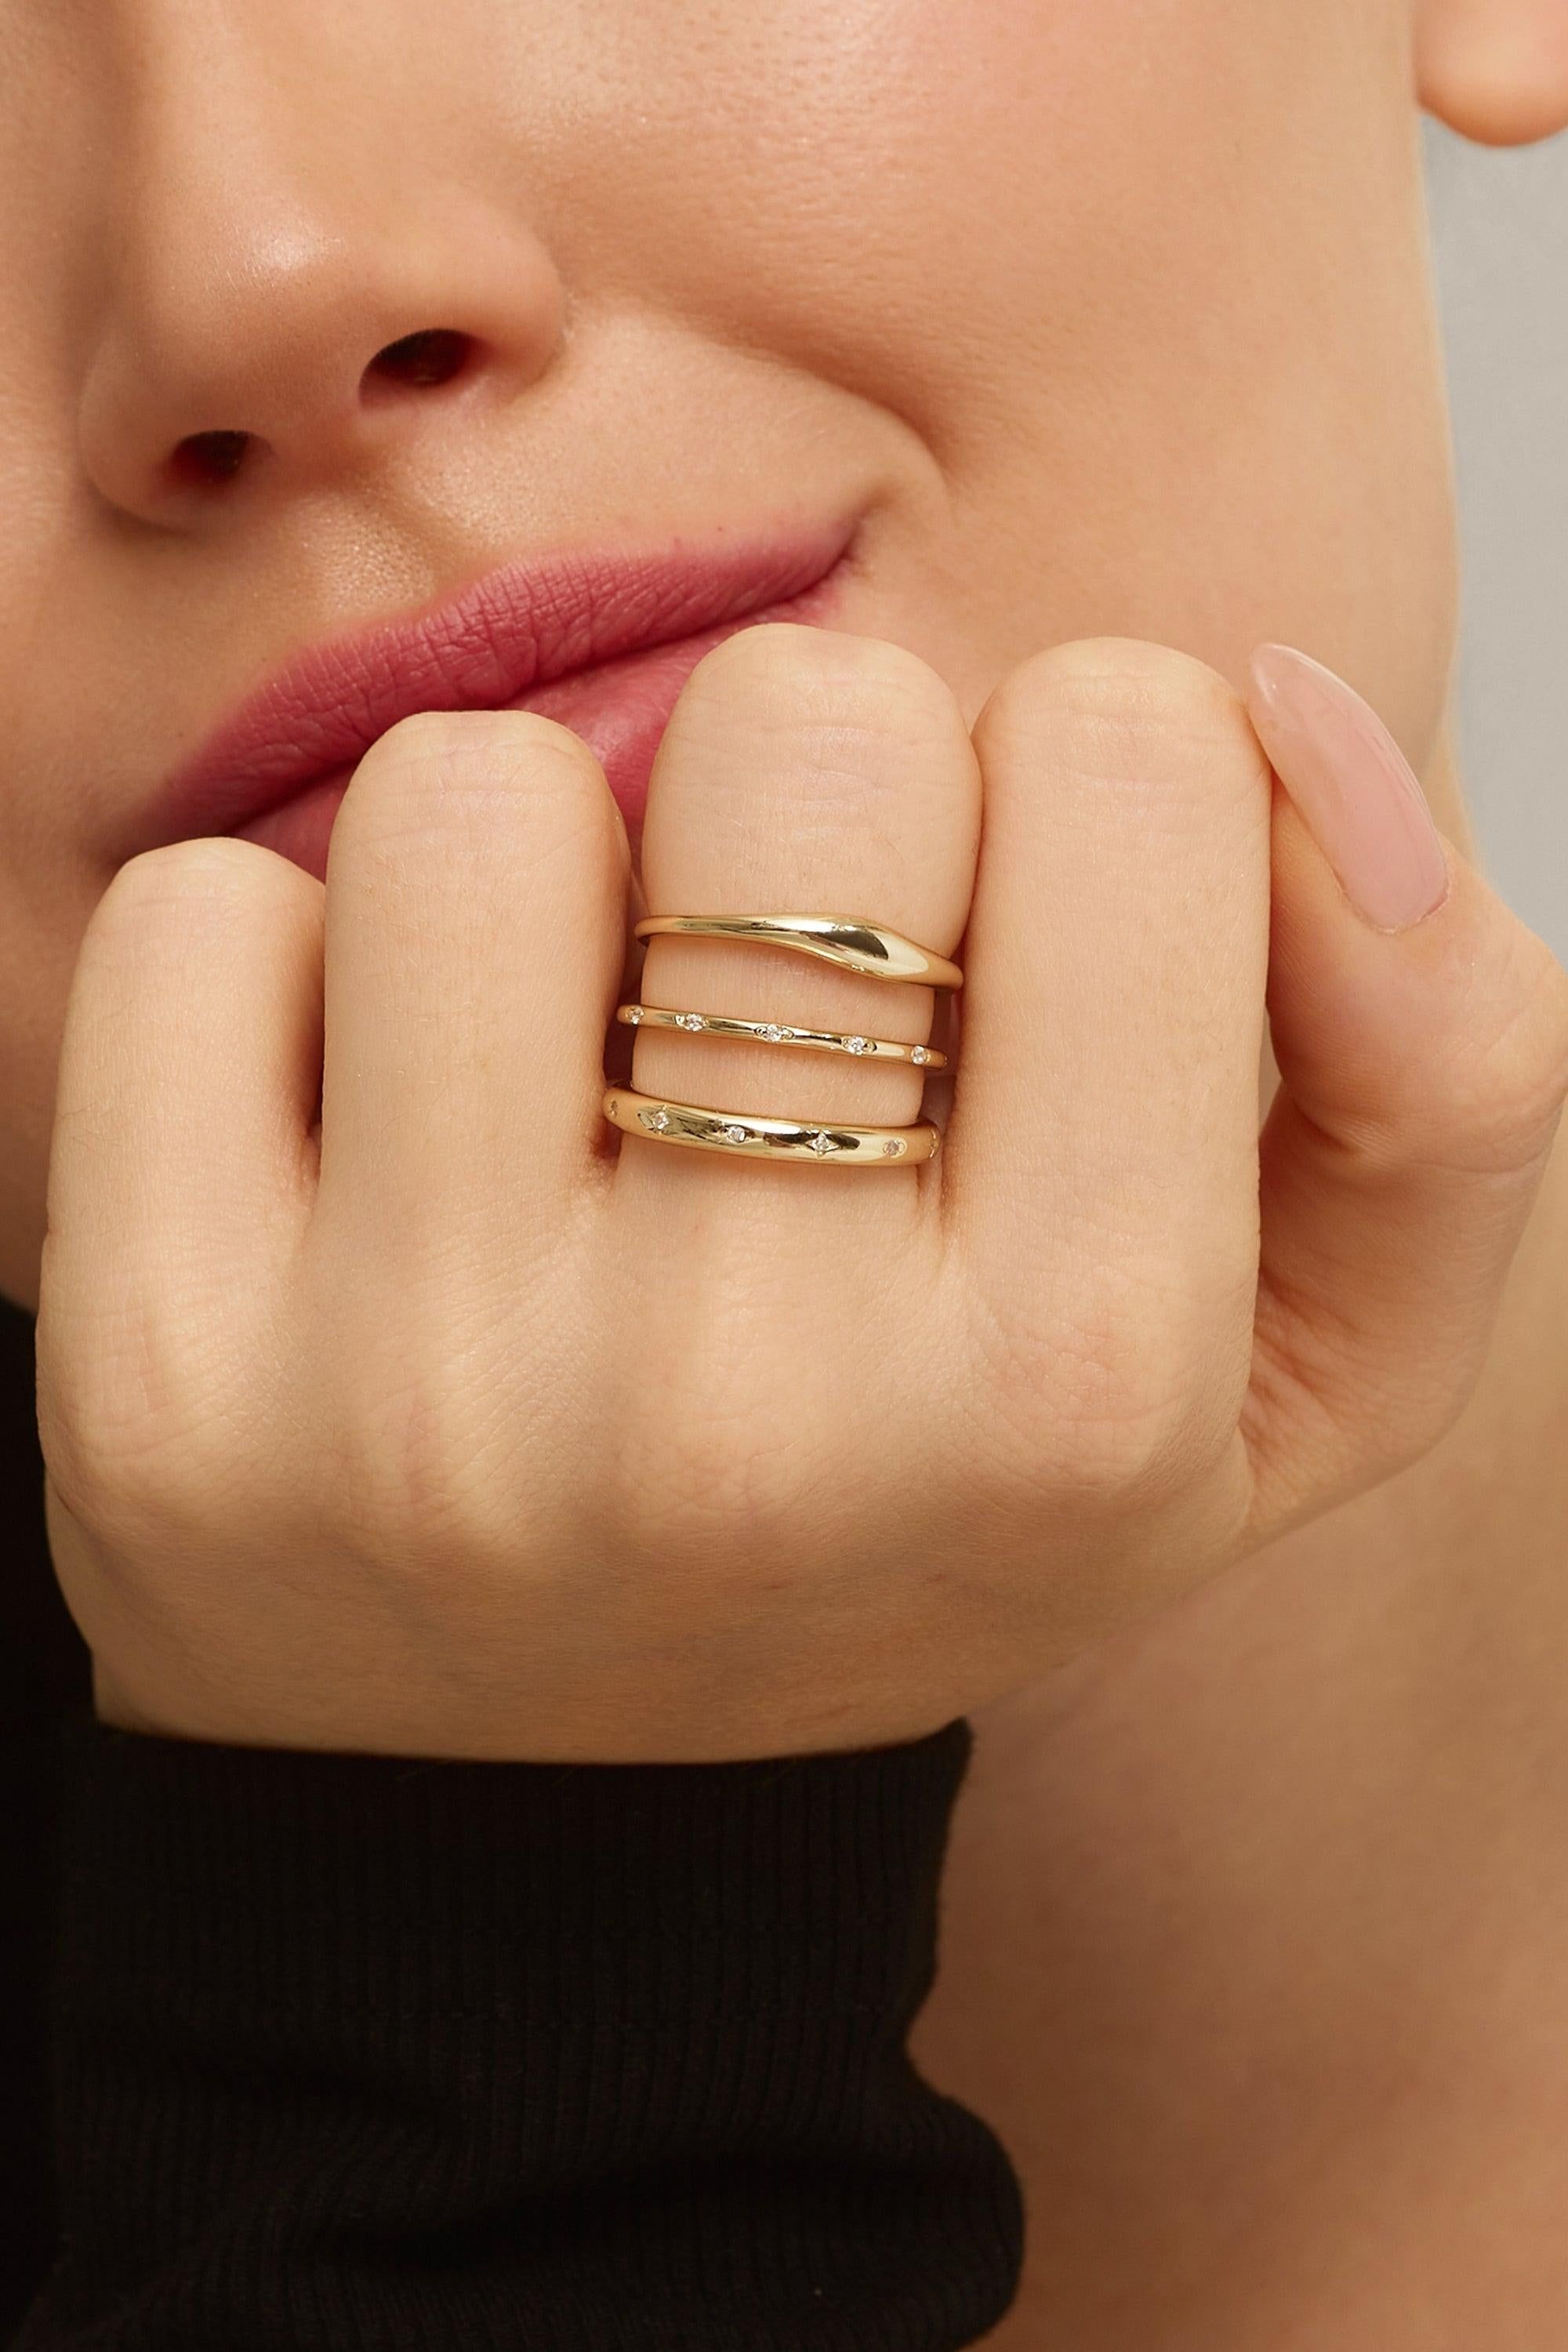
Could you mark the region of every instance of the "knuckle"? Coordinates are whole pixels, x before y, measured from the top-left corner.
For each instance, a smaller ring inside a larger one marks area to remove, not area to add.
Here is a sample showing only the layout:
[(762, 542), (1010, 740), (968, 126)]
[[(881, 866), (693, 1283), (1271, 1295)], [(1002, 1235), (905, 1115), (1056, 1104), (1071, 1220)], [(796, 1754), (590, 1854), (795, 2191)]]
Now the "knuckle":
[(433, 775), (440, 779), (447, 765), (499, 754), (504, 742), (516, 739), (508, 722), (521, 714), (466, 710), (426, 710), (407, 715), (384, 730), (364, 752), (356, 768), (356, 778)]
[(825, 1406), (792, 1376), (793, 1358), (757, 1349), (743, 1280), (718, 1284), (697, 1304), (686, 1329), (666, 1329), (649, 1347), (642, 1367), (658, 1411), (634, 1410), (626, 1416), (617, 1482), (628, 1533), (644, 1555), (680, 1564), (684, 1572), (726, 1580), (760, 1558), (785, 1558), (797, 1547), (801, 1527), (824, 1520), (837, 1487), (826, 1473), (835, 1433), (823, 1427)]
[(386, 731), (363, 757), (344, 800), (333, 838), (348, 847), (367, 840), (378, 848), (485, 830), (526, 810), (531, 837), (548, 846), (566, 832), (614, 835), (619, 826), (602, 772), (586, 744), (552, 720), (527, 712), (460, 711), (416, 713)]
[(488, 874), (500, 841), (511, 869), (519, 860), (536, 871), (563, 860), (583, 866), (626, 857), (626, 831), (593, 751), (562, 726), (522, 710), (430, 710), (396, 723), (361, 761), (331, 836), (329, 883), (352, 877), (416, 903), (442, 890), (448, 871), (471, 880), (477, 867)]
[[(515, 1513), (504, 1508), (505, 1484), (484, 1475), (483, 1443), (460, 1388), (445, 1370), (435, 1364), (395, 1381), (387, 1377), (347, 1385), (322, 1423), (324, 1524), (336, 1549), (416, 1580), (426, 1574), (447, 1577), (500, 1562), (518, 1544)], [(373, 1360), (367, 1347), (360, 1360)]]
[(549, 770), (560, 764), (580, 773), (597, 773), (592, 753), (578, 738), (552, 719), (526, 710), (464, 710), (415, 712), (389, 728), (363, 755), (358, 772), (395, 774), (435, 771), (442, 783), (454, 767), (460, 773), (471, 766), (513, 776), (519, 768)]
[(191, 1523), (226, 1490), (229, 1481), (221, 1413), (191, 1366), (190, 1350), (163, 1343), (153, 1318), (126, 1311), (109, 1324), (97, 1320), (90, 1345), (64, 1357), (56, 1340), (40, 1348), (38, 1416), (41, 1444), (50, 1480), (74, 1517), (100, 1536), (126, 1543), (144, 1542)]
[(1159, 1392), (1150, 1381), (1102, 1380), (1087, 1384), (1083, 1393), (1063, 1401), (1027, 1465), (1032, 1504), (1054, 1517), (1094, 1526), (1115, 1520), (1143, 1520), (1173, 1506), (1209, 1465), (1195, 1439), (1191, 1403)]
[[(1184, 1323), (1134, 1283), (1113, 1292), (1101, 1283), (1090, 1298), (1063, 1299), (1058, 1312), (1040, 1322), (991, 1313), (981, 1329), (982, 1366), (970, 1392), (985, 1400), (985, 1421), (1014, 1463), (1023, 1465), (1034, 1507), (1077, 1512), (1091, 1519), (1151, 1513), (1168, 1504), (1202, 1475), (1228, 1438), (1235, 1416), (1217, 1399), (1219, 1362), (1211, 1365)], [(1244, 1350), (1229, 1384), (1239, 1391), (1245, 1384)]]
[(1022, 662), (998, 691), (1005, 695), (1011, 687), (1082, 700), (1092, 708), (1161, 701), (1191, 711), (1222, 713), (1240, 700), (1227, 682), (1211, 667), (1176, 648), (1154, 641), (1131, 638), (1102, 637), (1073, 641), (1043, 649)]
[(1119, 1401), (1113, 1409), (1083, 1415), (1073, 1428), (1071, 1454), (1058, 1476), (1058, 1494), (1090, 1518), (1116, 1515), (1141, 1519), (1169, 1506), (1194, 1483), (1188, 1416), (1158, 1407), (1145, 1408), (1131, 1398)]
[(645, 1529), (660, 1549), (695, 1568), (705, 1559), (725, 1579), (747, 1560), (784, 1558), (807, 1516), (816, 1485), (799, 1432), (788, 1423), (727, 1411), (687, 1417), (672, 1436), (660, 1489), (668, 1507), (662, 1515), (656, 1511)]
[(216, 836), (183, 842), (142, 854), (117, 871), (87, 925), (74, 972), (56, 1107), (56, 1149), (62, 1158), (119, 1150), (131, 1088), (141, 1107), (147, 1073), (137, 1059), (137, 1046), (156, 1040), (161, 1052), (173, 1052), (174, 1013), (195, 992), (204, 1003), (216, 990), (231, 998), (284, 951), (302, 951), (319, 934), (321, 885), (313, 877), (265, 846)]
[(1078, 761), (1110, 777), (1146, 772), (1152, 755), (1162, 764), (1173, 758), (1184, 768), (1197, 761), (1211, 774), (1216, 763), (1253, 783), (1264, 774), (1264, 760), (1241, 698), (1224, 677), (1200, 661), (1168, 646), (1135, 640), (1095, 639), (1053, 647), (1027, 658), (997, 688), (982, 717), (979, 732), (987, 744), (1004, 748), (1059, 736), (1065, 724), (1079, 743)]
[(44, 1448), (51, 1484), (76, 1522), (117, 1548), (137, 1549), (183, 1518), (179, 1496), (169, 1489), (161, 1451), (108, 1441), (89, 1425), (79, 1423), (64, 1433), (55, 1430)]
[(889, 738), (903, 747), (914, 740), (965, 734), (955, 699), (946, 683), (919, 656), (884, 640), (776, 622), (740, 632), (710, 653), (693, 674), (686, 693), (696, 709), (717, 700), (727, 708), (743, 698), (754, 724), (765, 730), (815, 730), (831, 739)]
[(228, 918), (236, 908), (310, 888), (310, 878), (262, 845), (226, 835), (184, 840), (138, 854), (119, 868), (99, 903), (89, 929), (89, 946), (106, 940), (166, 935), (171, 909), (177, 909), (183, 919), (199, 919), (203, 908), (210, 907), (220, 920)]

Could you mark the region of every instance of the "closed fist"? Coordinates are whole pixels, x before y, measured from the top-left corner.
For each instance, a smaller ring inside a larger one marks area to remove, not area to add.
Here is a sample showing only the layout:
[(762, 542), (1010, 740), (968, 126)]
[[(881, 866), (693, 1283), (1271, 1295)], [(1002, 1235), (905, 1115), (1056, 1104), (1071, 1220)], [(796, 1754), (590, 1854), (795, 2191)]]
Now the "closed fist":
[[(616, 1134), (601, 1118), (604, 1051), (626, 958), (628, 856), (604, 777), (579, 741), (528, 714), (425, 717), (397, 726), (363, 759), (339, 816), (325, 887), (262, 847), (195, 841), (136, 858), (109, 888), (81, 951), (61, 1073), (40, 1328), (40, 1398), (56, 1559), (112, 1720), (190, 1738), (459, 1756), (624, 1759), (720, 1758), (886, 1741), (927, 1730), (1039, 1672), (1429, 1448), (1468, 1391), (1568, 1079), (1563, 976), (1452, 851), (1443, 903), (1397, 931), (1365, 919), (1277, 786), (1244, 706), (1211, 672), (1159, 648), (1102, 642), (1039, 656), (1003, 684), (973, 734), (938, 677), (889, 645), (774, 626), (727, 641), (687, 686), (654, 774), (641, 871), (655, 912), (845, 911), (893, 927), (965, 964), (950, 1077), (928, 1088), (946, 1141), (931, 1165), (864, 1171), (731, 1160)], [(921, 1115), (919, 1068), (643, 1027), (636, 1033), (634, 1086), (671, 1099), (816, 1121), (905, 1125)], [(765, 948), (658, 938), (636, 985), (646, 1003), (916, 1042), (933, 1034), (934, 999)], [(1284, 1082), (1259, 1140), (1258, 1077), (1268, 1019)]]

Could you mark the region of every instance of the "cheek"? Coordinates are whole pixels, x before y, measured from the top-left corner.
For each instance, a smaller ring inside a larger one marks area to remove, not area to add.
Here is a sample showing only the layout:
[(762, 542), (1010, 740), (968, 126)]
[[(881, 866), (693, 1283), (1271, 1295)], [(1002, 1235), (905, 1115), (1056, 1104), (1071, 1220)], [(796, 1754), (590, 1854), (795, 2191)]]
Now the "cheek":
[[(595, 260), (667, 292), (684, 310), (763, 329), (771, 347), (840, 354), (856, 374), (925, 391), (931, 405), (998, 373), (1089, 376), (1158, 329), (1166, 358), (1194, 339), (1230, 339), (1237, 290), (1252, 299), (1286, 233), (1320, 239), (1335, 216), (1365, 233), (1359, 171), (1323, 173), (1324, 118), (1345, 113), (1348, 91), (1373, 84), (1380, 114), (1373, 152), (1388, 149), (1384, 65), (1396, 51), (1379, 37), (1391, 0), (688, 0), (661, 11), (658, 46), (622, 45), (618, 73), (557, 61), (571, 115), (552, 185), (573, 185), (574, 205), (556, 225), (568, 244), (593, 241)], [(585, 210), (580, 165), (598, 159)]]
[(1172, 640), (1236, 675), (1258, 636), (1288, 634), (1352, 670), (1419, 760), (1430, 749), (1441, 715), (1453, 620), (1446, 442), (1428, 300), (1404, 0), (746, 0), (746, 10), (692, 0), (679, 18), (686, 35), (646, 59), (636, 107), (621, 89), (622, 131), (605, 188), (606, 248), (682, 317), (786, 362), (903, 419), (935, 458), (999, 605), (984, 634), (1008, 657), (1054, 636), (1120, 632)]

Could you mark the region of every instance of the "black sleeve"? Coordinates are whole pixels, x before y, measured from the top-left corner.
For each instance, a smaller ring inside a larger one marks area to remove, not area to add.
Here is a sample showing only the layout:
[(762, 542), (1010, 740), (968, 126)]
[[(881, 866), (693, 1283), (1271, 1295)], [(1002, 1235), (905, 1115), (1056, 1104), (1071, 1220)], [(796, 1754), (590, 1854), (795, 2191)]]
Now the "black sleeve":
[(201, 1748), (83, 1727), (72, 1736), (55, 2066), (63, 2253), (17, 2344), (26, 2352), (941, 2352), (973, 2342), (1007, 2307), (1019, 2269), (1020, 2214), (1014, 2176), (990, 2132), (913, 2073), (905, 2035), (932, 1976), (941, 1853), (969, 1741), (961, 1725), (917, 1744), (850, 1755), (714, 1766), (479, 1765)]

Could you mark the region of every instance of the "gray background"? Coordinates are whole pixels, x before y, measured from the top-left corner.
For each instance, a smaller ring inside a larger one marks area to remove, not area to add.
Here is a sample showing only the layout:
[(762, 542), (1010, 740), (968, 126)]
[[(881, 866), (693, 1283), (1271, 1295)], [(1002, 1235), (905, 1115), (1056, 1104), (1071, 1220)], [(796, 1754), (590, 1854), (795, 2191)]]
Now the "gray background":
[(1439, 291), (1447, 335), (1467, 573), (1459, 719), (1467, 782), (1489, 874), (1519, 910), (1568, 960), (1568, 135), (1531, 149), (1500, 153), (1474, 148), (1434, 126), (1430, 133), (1430, 177)]

